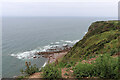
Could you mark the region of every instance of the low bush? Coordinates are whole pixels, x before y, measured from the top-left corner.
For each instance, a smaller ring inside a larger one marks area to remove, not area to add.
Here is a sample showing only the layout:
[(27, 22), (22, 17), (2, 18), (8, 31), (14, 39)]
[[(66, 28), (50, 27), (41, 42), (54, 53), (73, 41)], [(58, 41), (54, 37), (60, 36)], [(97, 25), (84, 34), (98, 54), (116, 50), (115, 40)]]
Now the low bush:
[(115, 48), (111, 49), (111, 53), (110, 51), (111, 56), (117, 53), (118, 51), (118, 49), (117, 48), (113, 49)]
[(23, 74), (32, 75), (34, 73), (39, 72), (39, 70), (36, 66), (36, 64), (32, 65), (31, 66), (31, 62), (28, 63), (28, 62), (25, 63), (26, 67), (25, 70), (21, 69), (21, 73)]
[(92, 64), (84, 63), (86, 64), (80, 63), (73, 69), (74, 71), (74, 75), (75, 73), (76, 78), (89, 77), (91, 77), (93, 73), (93, 65)]
[(68, 68), (69, 68), (75, 65), (76, 63), (76, 61), (72, 60), (74, 61), (71, 61), (67, 62), (67, 63), (65, 67)]
[(70, 68), (66, 69), (67, 73), (70, 69), (68, 69)]
[(120, 77), (118, 76), (119, 72), (118, 73), (119, 69), (118, 71), (119, 64), (118, 66), (118, 60), (113, 58), (109, 55), (101, 55), (100, 57), (96, 59), (96, 63), (92, 64), (94, 65), (94, 71), (95, 69), (94, 75), (97, 76), (101, 77), (102, 78), (109, 78), (112, 79)]
[(43, 74), (42, 74), (44, 78), (45, 78), (49, 80), (55, 80), (59, 78), (61, 78), (61, 70), (60, 70), (56, 67), (51, 64), (46, 65), (43, 69), (42, 67), (42, 70)]
[(69, 74), (67, 73), (63, 74), (66, 76), (69, 76)]
[(71, 64), (67, 64), (66, 67), (67, 68), (71, 67)]
[(22, 80), (26, 77), (24, 76), (19, 76), (15, 79), (18, 80)]
[(74, 67), (76, 68), (72, 69), (74, 70), (74, 75), (77, 77), (75, 78), (90, 77), (97, 77), (111, 79), (118, 79), (120, 74), (119, 72), (119, 68), (118, 59), (117, 58), (113, 58), (109, 55), (102, 55), (98, 57), (95, 62), (92, 62), (92, 64), (84, 63), (86, 64), (80, 63)]
[(67, 64), (68, 63), (60, 62), (59, 63), (57, 66), (57, 67), (62, 68), (66, 66)]

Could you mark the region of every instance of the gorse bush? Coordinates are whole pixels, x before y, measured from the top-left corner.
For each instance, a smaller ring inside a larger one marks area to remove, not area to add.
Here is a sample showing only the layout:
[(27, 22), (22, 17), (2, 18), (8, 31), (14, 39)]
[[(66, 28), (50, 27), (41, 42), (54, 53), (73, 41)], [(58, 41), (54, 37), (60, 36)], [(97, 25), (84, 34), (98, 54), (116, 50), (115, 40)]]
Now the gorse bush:
[(66, 66), (67, 64), (68, 63), (60, 62), (59, 63), (57, 66), (57, 67), (62, 68)]
[(110, 51), (111, 56), (117, 53), (118, 51), (118, 49), (117, 48), (113, 49), (115, 48), (111, 49), (111, 53)]
[(66, 67), (67, 68), (71, 67), (71, 64), (67, 64)]
[(61, 71), (56, 67), (51, 64), (46, 65), (43, 69), (42, 67), (42, 70), (43, 74), (42, 74), (44, 78), (46, 78), (48, 80), (55, 80), (59, 78), (61, 78)]
[(66, 76), (69, 76), (69, 74), (67, 73), (63, 74)]
[(93, 65), (92, 64), (84, 63), (86, 64), (80, 63), (73, 69), (74, 71), (74, 75), (75, 73), (76, 78), (89, 77), (91, 77), (94, 72), (93, 71)]
[(118, 67), (119, 69), (118, 59), (114, 58), (113, 59), (110, 55), (106, 54), (108, 55), (102, 55), (98, 58), (96, 59), (96, 63), (92, 64), (94, 65), (94, 75), (97, 76), (101, 77), (102, 78), (109, 78), (112, 79), (120, 77), (117, 75), (119, 74), (118, 70), (119, 72)]
[(114, 79), (118, 79), (120, 74), (118, 71), (119, 71), (119, 67), (118, 60), (115, 58), (110, 57), (112, 56), (106, 55), (100, 55), (102, 56), (98, 56), (100, 57), (96, 59), (95, 63), (90, 64), (86, 63), (85, 64), (81, 63), (80, 63), (74, 67), (76, 68), (72, 69), (74, 70), (74, 75), (77, 77), (75, 78), (90, 77), (98, 77), (103, 78)]
[(25, 65), (26, 67), (24, 71), (22, 68), (21, 73), (29, 75), (32, 75), (34, 73), (39, 72), (39, 70), (34, 63), (34, 65), (31, 65), (31, 62), (27, 63), (29, 62), (25, 62)]

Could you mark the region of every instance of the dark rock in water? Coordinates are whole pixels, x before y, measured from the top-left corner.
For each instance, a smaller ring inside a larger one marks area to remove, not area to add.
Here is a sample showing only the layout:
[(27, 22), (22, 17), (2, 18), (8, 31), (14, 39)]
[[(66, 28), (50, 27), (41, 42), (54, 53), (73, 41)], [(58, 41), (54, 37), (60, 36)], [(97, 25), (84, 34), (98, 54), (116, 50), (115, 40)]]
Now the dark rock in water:
[(56, 51), (58, 49), (48, 49), (48, 51)]
[(67, 51), (67, 52), (72, 48), (70, 46), (66, 45), (63, 47), (64, 46), (60, 47), (56, 47), (46, 50), (46, 52), (41, 52), (35, 53), (36, 56), (32, 57), (35, 58), (41, 58), (39, 57), (35, 57), (39, 55), (43, 55), (41, 57), (46, 57), (45, 58), (51, 57), (55, 54), (58, 53), (62, 53), (63, 51), (63, 53)]
[(33, 58), (37, 58), (35, 55)]
[(69, 46), (67, 45), (66, 45), (62, 47), (64, 47), (65, 48)]

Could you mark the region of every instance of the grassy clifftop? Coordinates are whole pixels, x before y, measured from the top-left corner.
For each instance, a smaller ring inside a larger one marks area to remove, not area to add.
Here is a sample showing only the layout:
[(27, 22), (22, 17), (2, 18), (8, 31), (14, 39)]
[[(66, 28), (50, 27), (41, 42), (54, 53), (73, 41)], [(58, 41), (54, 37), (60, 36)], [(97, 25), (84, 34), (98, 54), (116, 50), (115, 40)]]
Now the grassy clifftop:
[(88, 30), (87, 34), (83, 37), (83, 39), (76, 43), (71, 50), (63, 59), (63, 61), (67, 62), (65, 61), (75, 60), (79, 60), (79, 58), (87, 58), (92, 57), (97, 54), (102, 54), (107, 53), (112, 55), (117, 53), (119, 52), (118, 50), (120, 49), (119, 44), (120, 46), (118, 39), (120, 35), (120, 23), (119, 25), (118, 21), (98, 21), (93, 23), (92, 23)]

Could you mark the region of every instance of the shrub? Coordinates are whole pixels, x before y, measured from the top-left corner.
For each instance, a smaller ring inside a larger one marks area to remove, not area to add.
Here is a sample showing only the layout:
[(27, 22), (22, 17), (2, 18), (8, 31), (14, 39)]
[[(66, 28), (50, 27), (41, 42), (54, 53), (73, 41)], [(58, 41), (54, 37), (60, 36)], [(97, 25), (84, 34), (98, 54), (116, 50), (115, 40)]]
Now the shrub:
[(66, 68), (72, 67), (71, 66), (71, 64), (67, 64)]
[(66, 76), (69, 76), (69, 74), (67, 73), (63, 74)]
[(24, 73), (28, 75), (32, 75), (34, 73), (39, 72), (39, 70), (36, 66), (36, 64), (32, 65), (31, 66), (31, 62), (27, 63), (29, 62), (24, 63), (26, 64), (26, 67), (24, 71), (22, 68), (21, 73), (25, 74)]
[(66, 69), (67, 73), (70, 69), (68, 69), (70, 68)]
[(73, 69), (74, 71), (74, 75), (75, 73), (76, 78), (89, 77), (91, 77), (93, 73), (93, 65), (92, 64), (84, 63), (86, 64), (80, 63)]
[(69, 68), (75, 65), (76, 64), (76, 60), (70, 60), (72, 61), (68, 61), (65, 67), (68, 68)]
[(42, 70), (43, 72), (43, 77), (48, 79), (51, 80), (55, 80), (59, 78), (61, 78), (61, 71), (56, 67), (51, 64), (46, 65)]
[(70, 61), (71, 66), (74, 66), (76, 64), (76, 60), (72, 61)]
[(22, 80), (26, 77), (24, 76), (19, 76), (15, 79), (18, 80)]
[(111, 53), (110, 51), (111, 56), (118, 52), (118, 49), (114, 48), (116, 49), (111, 49)]
[(119, 65), (118, 64), (118, 60), (111, 57), (112, 56), (106, 55), (101, 55), (100, 57), (96, 59), (96, 63), (93, 64), (94, 66), (95, 73), (93, 74), (96, 76), (98, 76), (102, 78), (110, 78), (111, 79), (120, 77), (117, 75), (119, 74), (118, 69)]
[(67, 64), (68, 63), (60, 62), (59, 63), (57, 66), (57, 67), (62, 68), (66, 66)]
[(118, 63), (118, 59), (117, 58), (113, 58), (109, 55), (103, 55), (99, 56), (96, 60), (94, 64), (92, 61), (92, 64), (84, 63), (86, 64), (80, 63), (74, 67), (76, 68), (72, 69), (74, 70), (74, 74), (77, 78), (88, 77), (93, 77), (93, 76), (102, 78), (113, 79), (118, 79), (120, 74), (119, 71), (119, 67), (120, 65)]

